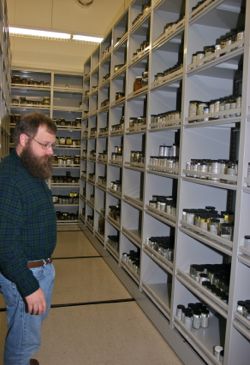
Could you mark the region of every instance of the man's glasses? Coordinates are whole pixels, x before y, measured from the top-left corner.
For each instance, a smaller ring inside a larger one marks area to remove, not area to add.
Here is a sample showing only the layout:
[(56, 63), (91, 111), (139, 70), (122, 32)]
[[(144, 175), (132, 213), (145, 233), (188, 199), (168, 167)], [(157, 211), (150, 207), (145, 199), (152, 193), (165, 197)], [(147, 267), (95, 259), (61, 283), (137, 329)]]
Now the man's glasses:
[(32, 138), (33, 140), (39, 144), (42, 148), (46, 150), (53, 149), (57, 146), (56, 145), (55, 143), (43, 143), (39, 141), (33, 137)]

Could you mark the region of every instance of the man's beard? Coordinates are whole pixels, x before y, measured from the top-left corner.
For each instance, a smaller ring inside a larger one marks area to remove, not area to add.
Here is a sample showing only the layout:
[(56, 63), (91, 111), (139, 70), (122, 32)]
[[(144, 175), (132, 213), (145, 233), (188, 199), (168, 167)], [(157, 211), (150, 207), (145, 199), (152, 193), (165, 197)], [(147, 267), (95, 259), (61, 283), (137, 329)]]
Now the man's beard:
[(46, 179), (52, 176), (52, 163), (53, 157), (47, 156), (39, 157), (35, 156), (32, 150), (31, 149), (30, 144), (28, 144), (21, 153), (20, 156), (22, 162), (31, 175), (42, 179)]

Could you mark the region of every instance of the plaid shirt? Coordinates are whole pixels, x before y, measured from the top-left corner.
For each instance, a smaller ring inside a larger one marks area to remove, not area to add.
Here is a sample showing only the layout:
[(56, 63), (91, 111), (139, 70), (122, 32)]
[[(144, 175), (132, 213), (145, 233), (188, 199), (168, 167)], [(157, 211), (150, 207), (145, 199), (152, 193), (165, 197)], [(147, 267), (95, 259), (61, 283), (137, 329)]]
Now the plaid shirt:
[(55, 247), (56, 239), (56, 216), (51, 193), (44, 180), (32, 176), (23, 165), (20, 158), (14, 151), (1, 162), (0, 167), (0, 272), (11, 281), (15, 283), (22, 296), (26, 296), (31, 294), (39, 288), (39, 283), (33, 275), (31, 270), (27, 268), (27, 261), (39, 260), (50, 257)]

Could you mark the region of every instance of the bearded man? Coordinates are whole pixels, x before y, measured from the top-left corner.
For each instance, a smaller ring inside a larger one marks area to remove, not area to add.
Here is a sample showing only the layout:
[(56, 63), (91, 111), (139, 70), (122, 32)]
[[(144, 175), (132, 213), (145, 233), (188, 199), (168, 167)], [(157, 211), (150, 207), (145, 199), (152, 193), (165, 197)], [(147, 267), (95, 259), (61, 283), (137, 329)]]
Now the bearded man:
[(14, 134), (15, 140), (15, 150), (8, 156), (4, 158), (0, 165), (0, 291), (3, 295), (6, 304), (8, 329), (5, 341), (4, 356), (4, 365), (32, 365), (39, 364), (37, 360), (30, 358), (39, 348), (41, 340), (41, 327), (43, 319), (47, 316), (50, 305), (55, 273), (51, 258), (56, 242), (56, 215), (52, 200), (52, 195), (45, 180), (51, 176), (52, 168), (53, 149), (56, 138), (56, 126), (50, 118), (39, 113), (33, 113), (22, 117), (16, 126)]

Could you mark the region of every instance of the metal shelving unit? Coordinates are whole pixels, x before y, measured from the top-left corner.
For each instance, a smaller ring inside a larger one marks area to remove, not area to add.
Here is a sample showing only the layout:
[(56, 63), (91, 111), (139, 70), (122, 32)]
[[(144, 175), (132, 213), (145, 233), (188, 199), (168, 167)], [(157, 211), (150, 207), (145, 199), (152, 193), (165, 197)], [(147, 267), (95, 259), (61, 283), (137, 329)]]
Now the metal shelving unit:
[[(244, 236), (249, 234), (249, 214), (250, 198), (247, 171), (250, 154), (248, 143), (250, 129), (249, 125), (250, 91), (249, 77), (250, 69), (249, 39), (250, 29), (250, 2), (241, 0), (178, 0), (173, 2), (166, 0), (134, 0), (84, 65), (84, 94), (83, 147), (87, 157), (80, 162), (85, 173), (81, 183), (84, 198), (81, 202), (82, 216), (81, 226), (113, 270), (117, 274), (158, 329), (175, 350), (185, 364), (234, 365), (247, 365), (250, 353), (249, 338), (249, 320), (237, 311), (238, 301), (250, 299), (249, 275), (250, 251), (244, 244)], [(187, 306), (191, 303), (200, 303), (209, 313), (208, 326), (198, 329), (185, 323), (185, 311), (181, 320), (176, 314), (179, 305)], [(209, 275), (201, 271), (194, 280), (190, 273), (193, 266), (226, 271), (224, 278), (217, 288), (215, 284), (205, 285), (198, 280)], [(167, 259), (157, 245), (148, 245), (151, 237), (163, 237), (172, 244), (172, 255)], [(210, 229), (213, 219), (202, 216), (201, 212), (213, 206), (219, 229), (216, 233)], [(119, 220), (114, 220), (109, 214), (111, 206), (119, 207)], [(225, 222), (231, 230), (229, 235), (224, 235), (222, 228)], [(108, 157), (104, 162), (97, 157), (100, 153)], [(218, 162), (222, 164), (221, 170), (212, 169)], [(104, 212), (100, 223), (100, 208)], [(88, 198), (91, 194), (94, 198), (91, 203)]]

